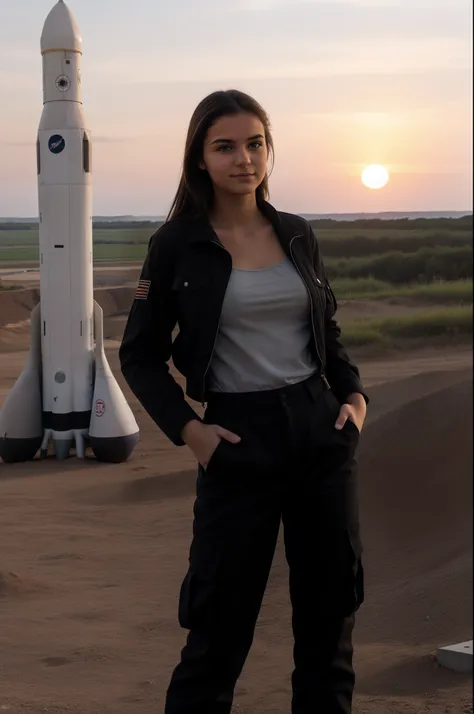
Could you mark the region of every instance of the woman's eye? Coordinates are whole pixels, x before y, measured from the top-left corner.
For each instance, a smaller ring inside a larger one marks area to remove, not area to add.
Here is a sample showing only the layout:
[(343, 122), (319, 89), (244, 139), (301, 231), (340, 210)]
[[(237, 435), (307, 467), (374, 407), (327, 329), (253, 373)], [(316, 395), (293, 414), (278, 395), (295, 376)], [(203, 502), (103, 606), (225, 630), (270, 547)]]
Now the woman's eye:
[[(217, 147), (217, 151), (220, 152), (225, 152), (228, 150), (233, 150), (234, 146), (227, 144), (222, 144)], [(248, 146), (248, 148), (253, 149), (258, 149), (262, 147), (263, 146), (263, 142), (259, 141), (254, 141), (256, 142), (251, 142)]]

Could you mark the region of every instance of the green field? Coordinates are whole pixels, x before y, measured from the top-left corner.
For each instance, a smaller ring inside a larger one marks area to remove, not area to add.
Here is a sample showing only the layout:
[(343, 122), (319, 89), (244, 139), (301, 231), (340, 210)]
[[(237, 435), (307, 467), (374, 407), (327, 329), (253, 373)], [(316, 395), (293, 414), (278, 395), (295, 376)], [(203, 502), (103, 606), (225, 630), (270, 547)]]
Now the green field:
[[(436, 246), (463, 247), (468, 245), (472, 247), (473, 237), (473, 223), (472, 214), (461, 218), (447, 219), (421, 219), (371, 220), (339, 221), (322, 219), (311, 222), (325, 257), (359, 257), (384, 253), (391, 251), (415, 252), (423, 248), (432, 248)], [(146, 245), (152, 235), (161, 224), (149, 222), (106, 222), (93, 223), (93, 240), (95, 245), (104, 243), (111, 244)], [(38, 224), (4, 224), (0, 223), (0, 247), (38, 246)]]
[[(431, 282), (437, 280), (472, 279), (473, 224), (471, 216), (453, 219), (435, 219), (359, 220), (350, 222), (329, 220), (312, 221), (330, 279), (351, 278), (377, 279), (392, 284), (403, 284)], [(122, 224), (118, 223), (95, 223), (93, 228), (94, 260), (143, 261), (151, 235), (155, 232), (159, 224), (138, 222)], [(38, 226), (34, 224), (0, 224), (0, 263), (6, 261), (38, 261)]]
[(469, 304), (473, 302), (473, 280), (440, 281), (424, 284), (396, 285), (375, 279), (358, 279), (342, 278), (333, 280), (331, 285), (337, 299), (343, 300), (368, 299), (407, 299), (422, 303), (450, 303)]
[(414, 253), (406, 253), (399, 251), (391, 251), (380, 255), (335, 259), (329, 259), (325, 261), (328, 275), (331, 280), (338, 278), (373, 278), (395, 284), (409, 284), (415, 282), (424, 283), (439, 280), (448, 280), (469, 279), (473, 277), (473, 251), (472, 246), (455, 247), (445, 246), (437, 246), (429, 248), (423, 248)]
[[(110, 244), (99, 244), (94, 246), (94, 261), (101, 260), (113, 260), (126, 261), (135, 260), (142, 261), (146, 254), (147, 249), (146, 245), (120, 244), (112, 243)], [(39, 248), (26, 245), (28, 246), (6, 247), (0, 247), (0, 265), (5, 262), (38, 261)]]
[(428, 313), (422, 311), (412, 315), (369, 320), (355, 320), (344, 325), (344, 344), (348, 346), (360, 347), (370, 345), (376, 345), (386, 347), (394, 347), (409, 340), (415, 340), (437, 338), (456, 339), (460, 341), (471, 340), (473, 328), (473, 313), (472, 306), (456, 306), (441, 309)]
[[(446, 341), (471, 339), (472, 333), (473, 273), (473, 221), (471, 215), (454, 219), (435, 219), (359, 220), (350, 222), (329, 220), (312, 221), (328, 276), (338, 301), (385, 301), (410, 307), (413, 313), (388, 318), (344, 321), (344, 341), (351, 346), (371, 346), (391, 347), (424, 339)], [(124, 223), (94, 224), (93, 233), (95, 265), (108, 261), (141, 263), (145, 257), (150, 237), (159, 225), (151, 223)], [(30, 262), (34, 266), (39, 265), (38, 226), (33, 224), (0, 225), (0, 264)]]
[[(389, 250), (402, 250), (406, 252), (415, 252), (421, 248), (443, 245), (454, 247), (472, 245), (472, 229), (454, 230), (450, 231), (445, 229), (436, 231), (418, 229), (408, 230), (396, 230), (388, 228), (369, 228), (362, 233), (360, 229), (350, 228), (325, 228), (315, 230), (323, 254), (328, 257), (350, 257), (383, 253)], [(146, 245), (155, 231), (155, 227), (143, 228), (97, 228), (93, 229), (93, 240), (95, 245), (103, 243), (130, 244)], [(11, 230), (4, 230), (0, 229), (0, 247), (39, 246), (38, 228)]]
[[(446, 282), (464, 281), (464, 288), (459, 286), (457, 290), (467, 292), (470, 288), (466, 281), (472, 280), (473, 254), (472, 215), (457, 219), (375, 220), (359, 220), (351, 222), (323, 220), (312, 222), (318, 239), (328, 276), (337, 288), (338, 294), (348, 300), (353, 295), (367, 298), (387, 296), (389, 292), (415, 297), (413, 285)], [(94, 261), (144, 261), (150, 237), (159, 224), (135, 224), (105, 223), (93, 224)], [(38, 226), (33, 224), (4, 225), (0, 224), (0, 263), (9, 262), (38, 261)], [(432, 291), (417, 291), (416, 296), (428, 300), (436, 294)], [(461, 292), (454, 293), (450, 287), (447, 301), (459, 300)], [(442, 296), (437, 287), (436, 297)]]
[(0, 230), (0, 248), (5, 246), (12, 247), (28, 245), (38, 245), (38, 230)]

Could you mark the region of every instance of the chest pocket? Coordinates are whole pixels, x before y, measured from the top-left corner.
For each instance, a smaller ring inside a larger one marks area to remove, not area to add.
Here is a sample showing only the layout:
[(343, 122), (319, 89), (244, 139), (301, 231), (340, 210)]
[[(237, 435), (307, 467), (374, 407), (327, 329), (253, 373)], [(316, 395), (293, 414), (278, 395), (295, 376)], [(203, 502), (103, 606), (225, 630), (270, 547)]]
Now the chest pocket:
[(180, 272), (180, 274), (176, 275), (172, 285), (172, 290), (177, 293), (193, 293), (197, 290), (202, 290), (209, 286), (210, 282), (209, 276), (190, 271), (186, 272)]
[(183, 270), (182, 268), (175, 276), (172, 285), (172, 292), (177, 313), (178, 318), (178, 322), (181, 328), (195, 326), (201, 324), (204, 317), (208, 312), (212, 295), (212, 285), (211, 276), (207, 273), (203, 272), (199, 272), (195, 269)]

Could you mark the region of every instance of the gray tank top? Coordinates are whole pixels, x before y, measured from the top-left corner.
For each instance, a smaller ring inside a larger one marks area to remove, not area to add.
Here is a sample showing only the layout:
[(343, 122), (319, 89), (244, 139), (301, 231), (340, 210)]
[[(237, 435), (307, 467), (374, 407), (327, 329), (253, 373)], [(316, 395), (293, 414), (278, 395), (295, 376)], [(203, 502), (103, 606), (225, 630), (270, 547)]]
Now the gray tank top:
[(269, 390), (304, 380), (314, 372), (316, 367), (310, 351), (311, 331), (310, 306), (308, 292), (292, 262), (286, 257), (283, 262), (264, 269), (248, 270), (233, 268), (223, 303), (219, 328), (209, 374), (209, 391), (228, 392), (239, 392)]

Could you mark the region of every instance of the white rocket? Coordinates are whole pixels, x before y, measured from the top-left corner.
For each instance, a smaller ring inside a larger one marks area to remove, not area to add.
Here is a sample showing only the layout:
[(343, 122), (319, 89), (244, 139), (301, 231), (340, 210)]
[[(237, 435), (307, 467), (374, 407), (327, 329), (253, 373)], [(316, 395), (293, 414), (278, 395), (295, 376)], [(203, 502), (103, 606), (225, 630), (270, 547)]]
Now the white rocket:
[(88, 444), (98, 460), (112, 462), (124, 461), (129, 457), (138, 439), (139, 430), (132, 412), (109, 367), (103, 347), (103, 312), (93, 297), (91, 137), (84, 121), (81, 86), (82, 39), (72, 13), (63, 1), (59, 0), (46, 17), (41, 38), (43, 73), (43, 109), (38, 131), (37, 146), (38, 197), (39, 205), (40, 301), (31, 314), (31, 348), (25, 368), (9, 394), (0, 413), (0, 456), (6, 463), (33, 459), (39, 448), (41, 456), (46, 456), (51, 438), (56, 458), (67, 458), (74, 446), (78, 457), (83, 458)]

